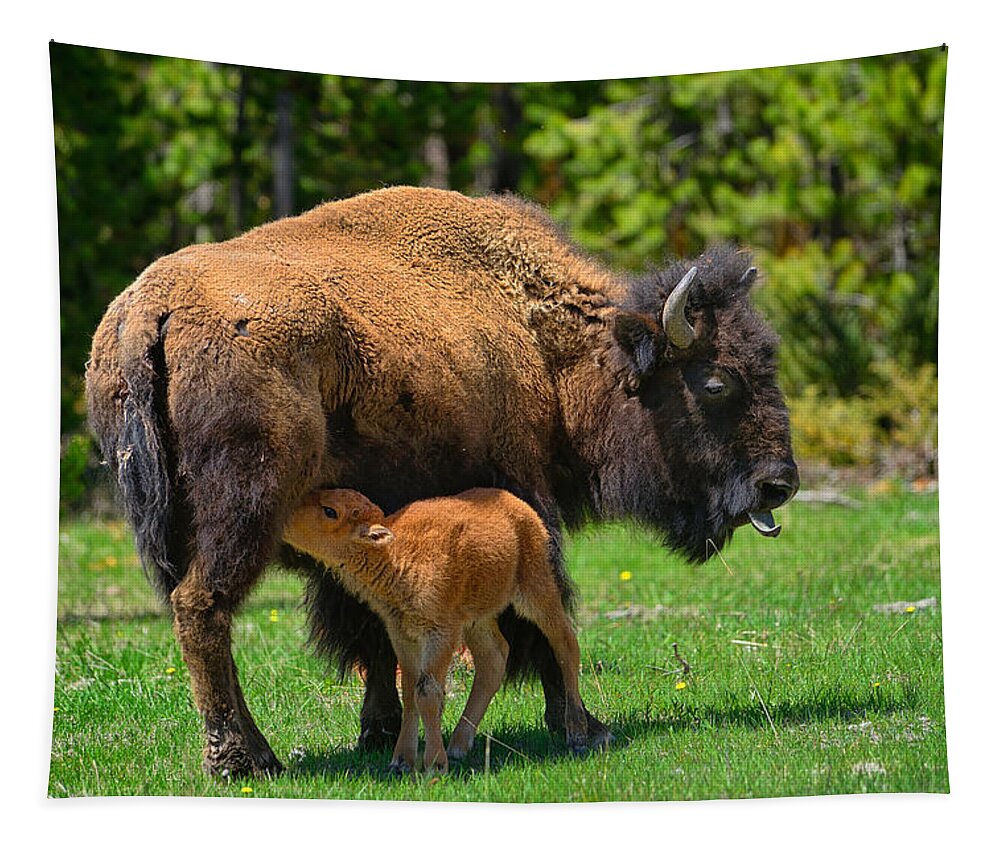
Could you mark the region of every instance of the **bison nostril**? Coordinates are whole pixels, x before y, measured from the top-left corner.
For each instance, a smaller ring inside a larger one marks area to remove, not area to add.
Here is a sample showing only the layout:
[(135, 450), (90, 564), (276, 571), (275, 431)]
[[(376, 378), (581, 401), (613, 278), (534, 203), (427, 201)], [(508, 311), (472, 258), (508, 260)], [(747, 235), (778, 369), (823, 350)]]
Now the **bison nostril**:
[(794, 496), (798, 489), (797, 483), (792, 482), (782, 479), (774, 479), (760, 483), (761, 501), (761, 508), (768, 509), (776, 508), (786, 503)]

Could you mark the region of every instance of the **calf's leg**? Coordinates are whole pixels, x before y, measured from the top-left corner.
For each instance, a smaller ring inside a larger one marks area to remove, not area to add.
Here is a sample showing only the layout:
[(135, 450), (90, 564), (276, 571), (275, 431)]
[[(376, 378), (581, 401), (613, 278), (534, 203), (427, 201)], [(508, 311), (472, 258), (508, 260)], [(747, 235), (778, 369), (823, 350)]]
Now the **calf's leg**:
[(535, 621), (550, 643), (560, 671), (564, 689), (564, 726), (567, 742), (576, 754), (586, 749), (588, 728), (587, 717), (579, 692), (579, 675), (580, 651), (572, 626), (557, 597), (548, 599), (531, 599), (521, 604), (526, 614)]
[(472, 745), (479, 725), (491, 701), (502, 683), (509, 648), (495, 620), (491, 619), (488, 623), (479, 623), (465, 629), (464, 638), (474, 659), (475, 669), (474, 680), (466, 706), (449, 741), (447, 754), (450, 758), (461, 759), (466, 756)]
[[(555, 735), (565, 735), (566, 694), (562, 672), (553, 652), (549, 649), (539, 667), (539, 674), (546, 702), (546, 707), (544, 717), (547, 728)], [(603, 750), (611, 746), (615, 740), (613, 733), (606, 725), (596, 718), (584, 707), (587, 729), (587, 740), (590, 747), (595, 750)]]
[(565, 690), (565, 726), (567, 742), (574, 754), (586, 750), (587, 738), (587, 715), (580, 696), (578, 682), (580, 658), (579, 647), (571, 624), (560, 607), (558, 613), (552, 612), (554, 622), (551, 632), (547, 633), (551, 643), (562, 673)]
[(563, 607), (560, 591), (548, 567), (546, 554), (537, 550), (532, 540), (525, 551), (519, 573), (520, 579), (514, 602), (515, 609), (536, 624), (549, 643), (561, 675), (563, 690), (564, 721), (567, 743), (574, 752), (581, 752), (587, 747), (588, 717), (579, 693), (579, 675), (580, 651), (572, 624)]
[(446, 633), (433, 633), (424, 640), (421, 656), (421, 671), (415, 686), (416, 701), (424, 727), (425, 739), (425, 750), (423, 760), (424, 771), (447, 772), (448, 760), (441, 729), (441, 718), (443, 709), (444, 689), (448, 667), (459, 642), (460, 632)]
[[(562, 673), (548, 640), (535, 623), (510, 608), (504, 611), (499, 618), (500, 627), (510, 647), (508, 662), (508, 674), (516, 675), (524, 672), (537, 671), (544, 692), (546, 705), (544, 719), (547, 727), (555, 735), (565, 735), (565, 692)], [(615, 739), (608, 727), (591, 715), (585, 708), (588, 731), (587, 735), (590, 746), (598, 750), (607, 748)]]
[(402, 717), (400, 730), (389, 768), (392, 773), (401, 774), (415, 770), (417, 761), (419, 729), (419, 714), (417, 709), (415, 692), (416, 676), (410, 667), (404, 662), (401, 667), (402, 701)]

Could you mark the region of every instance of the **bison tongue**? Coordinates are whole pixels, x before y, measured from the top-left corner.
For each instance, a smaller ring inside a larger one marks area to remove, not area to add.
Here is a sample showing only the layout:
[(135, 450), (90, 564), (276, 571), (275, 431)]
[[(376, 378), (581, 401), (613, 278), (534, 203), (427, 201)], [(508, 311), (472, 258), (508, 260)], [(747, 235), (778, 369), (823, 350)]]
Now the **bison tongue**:
[(762, 512), (748, 512), (750, 521), (756, 530), (761, 534), (768, 537), (774, 537), (778, 536), (781, 530), (781, 526), (775, 522), (775, 519), (770, 511)]

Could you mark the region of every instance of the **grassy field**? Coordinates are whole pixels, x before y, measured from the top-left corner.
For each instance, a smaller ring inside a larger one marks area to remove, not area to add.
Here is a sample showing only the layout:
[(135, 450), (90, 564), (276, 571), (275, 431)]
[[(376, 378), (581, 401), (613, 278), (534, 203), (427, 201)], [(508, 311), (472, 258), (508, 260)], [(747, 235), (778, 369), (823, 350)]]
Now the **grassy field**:
[[(619, 741), (611, 751), (574, 760), (542, 725), (543, 698), (537, 683), (501, 690), (484, 719), (476, 746), (465, 764), (434, 780), (389, 777), (389, 753), (363, 754), (353, 750), (363, 687), (354, 675), (341, 684), (303, 647), (304, 623), (296, 577), (274, 571), (242, 611), (235, 630), (235, 654), (249, 705), (287, 771), (278, 779), (228, 782), (209, 779), (200, 771), (201, 725), (191, 702), (187, 675), (166, 613), (149, 592), (123, 524), (65, 521), (61, 530), (56, 682), (49, 794), (54, 797), (88, 795), (182, 795), (514, 801), (658, 800), (948, 790), (943, 692), (941, 618), (937, 604), (883, 611), (883, 604), (940, 598), (937, 496), (890, 491), (864, 498), (859, 508), (796, 502), (781, 511), (784, 532), (775, 542), (741, 529), (721, 560), (693, 567), (661, 551), (641, 532), (608, 525), (577, 534), (567, 544), (568, 565), (581, 590), (578, 621), (583, 659), (582, 697), (591, 711), (611, 725)], [(457, 660), (450, 682), (445, 727), (454, 725), (472, 674)]]

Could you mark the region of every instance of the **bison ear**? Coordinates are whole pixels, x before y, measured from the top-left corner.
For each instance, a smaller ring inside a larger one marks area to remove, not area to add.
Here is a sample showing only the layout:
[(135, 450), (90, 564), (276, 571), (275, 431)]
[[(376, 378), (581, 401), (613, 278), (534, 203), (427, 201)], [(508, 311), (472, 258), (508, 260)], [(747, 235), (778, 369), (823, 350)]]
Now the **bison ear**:
[(655, 323), (642, 314), (631, 312), (618, 312), (614, 318), (612, 328), (613, 336), (628, 360), (631, 374), (625, 388), (627, 392), (635, 393), (642, 378), (652, 373), (663, 351), (663, 338)]

